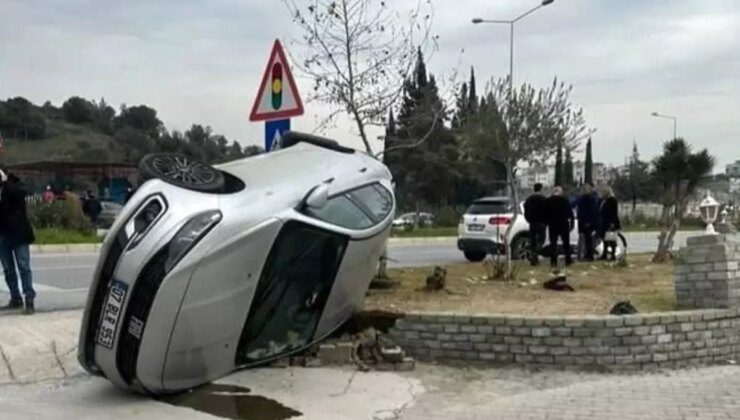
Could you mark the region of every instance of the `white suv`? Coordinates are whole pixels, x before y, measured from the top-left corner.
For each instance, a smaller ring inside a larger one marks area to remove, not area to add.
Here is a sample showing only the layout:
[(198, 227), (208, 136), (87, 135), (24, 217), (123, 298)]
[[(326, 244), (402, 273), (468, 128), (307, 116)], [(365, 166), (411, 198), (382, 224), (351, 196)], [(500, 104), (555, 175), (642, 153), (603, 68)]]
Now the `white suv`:
[(475, 262), (483, 260), (487, 254), (504, 254), (504, 243), (511, 243), (515, 251), (512, 255), (516, 258), (524, 258), (529, 248), (529, 226), (522, 213), (517, 217), (508, 241), (504, 240), (509, 224), (514, 220), (514, 214), (512, 200), (508, 197), (487, 197), (476, 200), (468, 209), (462, 218), (458, 227), (458, 247), (469, 261)]
[[(512, 258), (517, 259), (528, 259), (530, 251), (529, 225), (524, 218), (523, 203), (520, 203), (520, 213), (515, 222), (512, 200), (505, 196), (487, 197), (476, 200), (468, 209), (458, 225), (458, 249), (462, 251), (467, 259), (472, 262), (482, 261), (489, 254), (505, 254), (504, 244), (509, 243), (512, 249)], [(578, 248), (577, 219), (571, 235), (571, 247), (573, 253), (577, 253)], [(621, 256), (626, 250), (626, 240), (620, 232), (616, 255)], [(595, 255), (600, 255), (603, 251), (603, 244), (600, 238), (594, 237)], [(542, 255), (549, 255), (549, 245), (546, 237), (542, 247)], [(514, 225), (507, 240), (504, 240), (507, 229), (513, 220)]]

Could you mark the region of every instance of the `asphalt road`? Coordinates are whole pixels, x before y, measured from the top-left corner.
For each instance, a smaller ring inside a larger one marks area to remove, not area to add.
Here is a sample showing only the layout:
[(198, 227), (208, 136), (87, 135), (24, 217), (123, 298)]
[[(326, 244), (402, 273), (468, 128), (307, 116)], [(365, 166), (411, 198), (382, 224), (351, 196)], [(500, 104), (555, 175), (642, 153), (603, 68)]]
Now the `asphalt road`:
[[(38, 293), (37, 306), (40, 310), (49, 310), (78, 308), (83, 306), (97, 258), (97, 253), (79, 253), (77, 254), (36, 254), (32, 256), (32, 265), (35, 285)], [(457, 250), (455, 237), (440, 241), (409, 243), (396, 243), (389, 246), (390, 267), (394, 268), (449, 264), (466, 261), (461, 252)], [(650, 252), (657, 247), (657, 233), (651, 231), (645, 233), (627, 233), (629, 252), (633, 253)], [(699, 232), (679, 232), (677, 236), (677, 246), (684, 246), (687, 237), (695, 235)], [(0, 283), (0, 305), (7, 297), (7, 287), (3, 279)]]

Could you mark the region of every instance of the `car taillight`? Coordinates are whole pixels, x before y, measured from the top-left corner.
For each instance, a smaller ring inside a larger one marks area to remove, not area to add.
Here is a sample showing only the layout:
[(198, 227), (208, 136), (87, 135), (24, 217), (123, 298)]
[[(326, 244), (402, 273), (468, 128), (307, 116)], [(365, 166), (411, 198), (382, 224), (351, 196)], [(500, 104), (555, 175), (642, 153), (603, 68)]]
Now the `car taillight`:
[(507, 225), (511, 222), (511, 218), (509, 217), (491, 217), (489, 220), (489, 224), (494, 225)]

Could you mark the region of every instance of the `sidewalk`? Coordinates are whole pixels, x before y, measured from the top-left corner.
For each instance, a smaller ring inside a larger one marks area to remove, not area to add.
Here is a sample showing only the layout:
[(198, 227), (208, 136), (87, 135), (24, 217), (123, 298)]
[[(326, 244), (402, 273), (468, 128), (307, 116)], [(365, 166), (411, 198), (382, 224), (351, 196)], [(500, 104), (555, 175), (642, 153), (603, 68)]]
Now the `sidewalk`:
[(22, 315), (17, 312), (0, 314), (0, 384), (22, 384), (54, 379), (62, 379), (78, 375), (83, 372), (77, 361), (77, 342), (82, 313), (80, 310), (40, 313), (30, 316)]

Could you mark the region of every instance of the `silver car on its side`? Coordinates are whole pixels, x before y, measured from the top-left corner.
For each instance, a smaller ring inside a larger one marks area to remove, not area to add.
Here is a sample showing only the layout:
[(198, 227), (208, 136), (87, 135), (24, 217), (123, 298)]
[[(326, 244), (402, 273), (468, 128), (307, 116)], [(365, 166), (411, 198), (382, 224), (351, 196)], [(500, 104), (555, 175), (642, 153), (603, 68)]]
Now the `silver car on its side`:
[(144, 157), (140, 166), (145, 176), (154, 177), (141, 186), (114, 223), (102, 247), (83, 318), (79, 344), (79, 361), (88, 372), (105, 377), (117, 386), (150, 395), (183, 391), (217, 379), (235, 370), (260, 364), (304, 349), (333, 332), (361, 307), (391, 228), (395, 207), (390, 171), (376, 159), (328, 140), (298, 133), (287, 133), (278, 151), (211, 167), (181, 155), (161, 154)]

